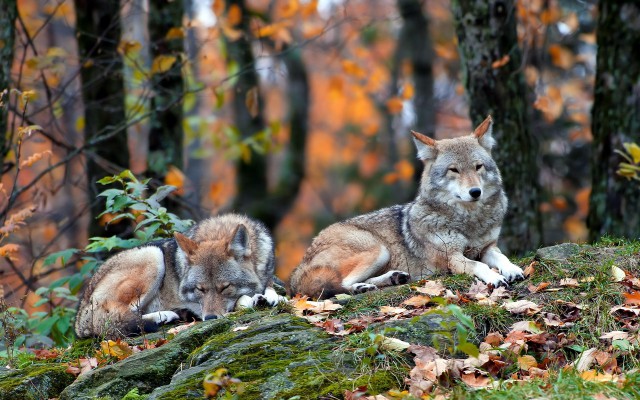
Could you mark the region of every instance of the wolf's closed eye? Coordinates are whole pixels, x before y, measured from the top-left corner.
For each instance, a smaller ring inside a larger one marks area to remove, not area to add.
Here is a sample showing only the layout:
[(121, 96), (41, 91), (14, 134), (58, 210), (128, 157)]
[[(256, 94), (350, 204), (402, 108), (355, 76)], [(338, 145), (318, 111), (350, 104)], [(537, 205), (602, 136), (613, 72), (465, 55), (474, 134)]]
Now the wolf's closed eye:
[(449, 172), (450, 171), (454, 173), (459, 173), (459, 172), (457, 168), (449, 168)]
[(481, 169), (483, 166), (483, 164), (478, 164), (477, 166), (476, 164), (476, 169), (477, 171)]

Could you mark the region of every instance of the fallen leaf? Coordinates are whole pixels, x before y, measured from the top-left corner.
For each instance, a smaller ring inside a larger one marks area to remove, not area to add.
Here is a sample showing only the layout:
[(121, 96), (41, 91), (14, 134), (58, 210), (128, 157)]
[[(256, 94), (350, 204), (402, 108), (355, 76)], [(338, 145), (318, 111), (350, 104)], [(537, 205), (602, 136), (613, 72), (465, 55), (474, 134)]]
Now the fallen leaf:
[(536, 360), (533, 356), (529, 355), (523, 355), (525, 356), (518, 357), (517, 360), (517, 364), (520, 369), (524, 371), (529, 371), (529, 369), (534, 367), (538, 367), (538, 364)]
[(409, 348), (411, 345), (410, 343), (403, 341), (399, 339), (388, 337), (384, 337), (380, 344), (380, 348), (385, 350), (398, 351), (403, 351)]
[(571, 278), (565, 278), (560, 280), (560, 286), (567, 287), (579, 287), (579, 284), (577, 279)]
[(525, 277), (531, 277), (535, 271), (535, 266), (537, 265), (537, 261), (532, 261), (528, 266), (524, 268), (523, 273)]
[(534, 321), (527, 320), (529, 321), (519, 321), (513, 324), (510, 328), (513, 331), (522, 331), (531, 333), (535, 334), (543, 332), (543, 331), (538, 324)]
[(625, 298), (624, 304), (635, 305), (640, 305), (640, 291), (634, 291), (636, 292), (626, 293), (622, 293)]
[(100, 347), (100, 351), (102, 354), (112, 356), (122, 360), (130, 356), (133, 352), (133, 351), (129, 344), (121, 340), (114, 341), (112, 340), (106, 340), (101, 342)]
[(407, 311), (409, 311), (405, 308), (399, 307), (385, 306), (381, 306), (380, 308), (380, 312), (384, 314), (392, 315), (401, 314)]
[(614, 265), (611, 268), (612, 281), (616, 282), (620, 282), (625, 279), (626, 275), (625, 271), (618, 267)]
[(504, 340), (504, 336), (498, 332), (490, 332), (484, 339), (484, 341), (493, 347), (498, 347)]
[(473, 388), (485, 388), (491, 384), (491, 379), (487, 376), (482, 374), (478, 370), (471, 372), (467, 373), (467, 372), (463, 373), (460, 378), (464, 383)]
[(628, 332), (620, 331), (611, 331), (600, 336), (599, 338), (603, 340), (607, 340), (609, 339), (614, 340), (625, 339), (629, 338), (629, 334)]
[(584, 380), (596, 382), (611, 382), (616, 380), (616, 377), (614, 375), (606, 373), (600, 373), (595, 370), (588, 370), (581, 373), (580, 377)]
[(590, 348), (590, 349), (583, 351), (578, 358), (578, 359), (571, 364), (578, 372), (583, 372), (588, 370), (591, 366), (595, 360), (595, 355), (598, 350), (595, 348)]
[(530, 293), (536, 293), (541, 291), (547, 288), (550, 284), (549, 282), (542, 282), (536, 286), (531, 285), (528, 285), (528, 289)]
[(521, 314), (532, 315), (540, 311), (541, 307), (534, 303), (528, 300), (522, 300), (518, 301), (505, 303), (504, 302), (503, 307), (513, 314)]
[(507, 64), (510, 60), (510, 56), (507, 54), (498, 60), (494, 61), (491, 66), (494, 70), (495, 69), (499, 68)]
[(418, 296), (414, 296), (405, 300), (402, 304), (409, 306), (418, 307), (422, 307), (429, 303), (431, 299), (429, 296), (419, 295)]
[(168, 330), (167, 334), (171, 335), (175, 335), (179, 333), (188, 329), (196, 324), (196, 321), (193, 321), (193, 322), (186, 324), (175, 326)]
[(421, 293), (426, 294), (430, 296), (441, 296), (445, 292), (445, 288), (439, 280), (427, 280), (423, 286), (415, 288), (415, 290)]

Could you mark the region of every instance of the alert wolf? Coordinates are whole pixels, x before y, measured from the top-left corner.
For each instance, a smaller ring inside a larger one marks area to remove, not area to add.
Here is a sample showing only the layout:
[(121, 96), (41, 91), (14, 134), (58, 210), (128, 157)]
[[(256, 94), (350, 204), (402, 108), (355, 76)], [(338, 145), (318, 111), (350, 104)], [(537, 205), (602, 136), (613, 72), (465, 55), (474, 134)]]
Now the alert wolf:
[(75, 324), (75, 331), (79, 337), (98, 336), (117, 337), (143, 330), (151, 330), (161, 323), (165, 323), (179, 318), (178, 312), (188, 312), (204, 320), (213, 319), (231, 311), (236, 307), (250, 307), (257, 304), (274, 304), (281, 300), (272, 287), (274, 268), (274, 249), (272, 237), (261, 223), (238, 214), (227, 214), (206, 219), (188, 230), (185, 234), (175, 233), (173, 238), (158, 241), (119, 253), (107, 260), (94, 275), (82, 295)]
[(291, 274), (289, 288), (291, 294), (299, 293), (313, 297), (324, 298), (347, 292), (359, 293), (380, 287), (405, 283), (412, 279), (424, 278), (440, 270), (471, 274), (485, 282), (497, 286), (524, 277), (521, 268), (513, 264), (499, 250), (497, 243), (503, 219), (507, 209), (507, 199), (502, 187), (501, 175), (491, 155), (496, 140), (492, 137), (492, 119), (490, 115), (470, 135), (449, 139), (435, 140), (416, 132), (412, 132), (418, 155), (424, 165), (417, 197), (408, 204), (392, 206), (331, 225), (320, 232), (306, 252), (300, 264)]

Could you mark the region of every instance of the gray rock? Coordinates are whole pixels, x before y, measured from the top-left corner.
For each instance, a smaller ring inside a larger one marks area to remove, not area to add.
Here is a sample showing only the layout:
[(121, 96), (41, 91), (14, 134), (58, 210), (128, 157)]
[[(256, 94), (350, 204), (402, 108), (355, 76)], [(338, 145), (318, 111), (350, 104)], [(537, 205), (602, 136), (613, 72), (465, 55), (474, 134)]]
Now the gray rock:
[(65, 372), (67, 366), (58, 364), (34, 364), (27, 367), (15, 370), (0, 370), (0, 400), (11, 400), (22, 399), (26, 400), (37, 399), (47, 399), (57, 397), (63, 389), (75, 379), (73, 375)]
[(565, 261), (571, 257), (576, 255), (589, 246), (580, 245), (573, 243), (564, 243), (556, 245), (542, 248), (537, 250), (535, 257), (537, 260), (544, 261)]

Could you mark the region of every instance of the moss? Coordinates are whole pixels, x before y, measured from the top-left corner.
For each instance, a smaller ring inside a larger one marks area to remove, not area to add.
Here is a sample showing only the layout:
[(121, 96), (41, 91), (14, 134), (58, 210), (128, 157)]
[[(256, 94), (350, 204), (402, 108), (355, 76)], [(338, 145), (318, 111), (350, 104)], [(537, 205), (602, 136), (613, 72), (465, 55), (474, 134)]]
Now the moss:
[(473, 319), (474, 325), (478, 336), (473, 341), (477, 343), (483, 339), (489, 332), (496, 331), (504, 332), (509, 330), (508, 328), (517, 320), (505, 308), (493, 305), (483, 305), (471, 302), (462, 306), (462, 310)]
[(19, 399), (37, 399), (57, 397), (61, 391), (75, 379), (73, 375), (66, 373), (66, 366), (58, 364), (33, 364), (23, 369), (4, 371), (0, 374), (0, 400)]

